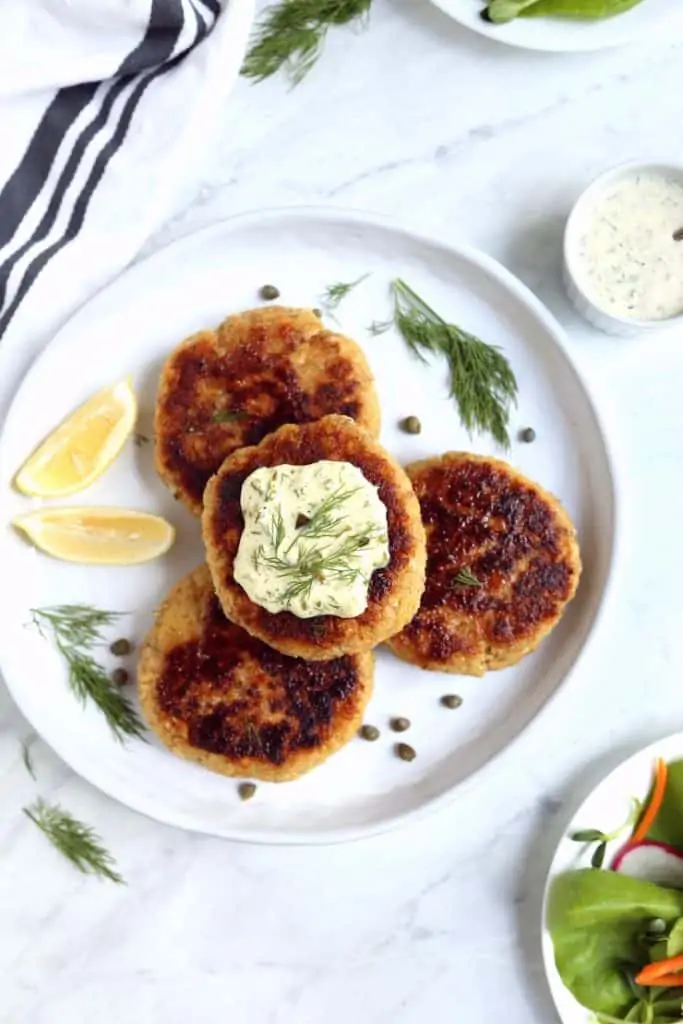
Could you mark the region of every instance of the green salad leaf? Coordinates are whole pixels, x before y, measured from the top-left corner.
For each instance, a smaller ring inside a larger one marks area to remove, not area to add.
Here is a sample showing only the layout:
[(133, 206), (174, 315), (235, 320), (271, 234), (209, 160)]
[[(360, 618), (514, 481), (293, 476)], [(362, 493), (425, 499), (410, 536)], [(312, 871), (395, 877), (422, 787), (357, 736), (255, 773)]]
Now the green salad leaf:
[[(652, 883), (614, 872), (582, 869), (561, 874), (553, 882), (549, 897), (547, 923), (552, 938), (557, 968), (564, 984), (581, 1004), (597, 1014), (609, 1015), (618, 1019), (640, 1020), (642, 1016), (634, 1016), (635, 1008), (642, 1009), (643, 1002), (632, 979), (639, 969), (652, 960), (651, 947), (644, 937), (652, 920), (660, 920), (672, 927), (683, 915), (683, 892), (664, 888)], [(649, 1018), (654, 1022), (668, 1019), (663, 1003), (656, 1002), (657, 1013)], [(681, 996), (676, 995), (680, 1020)], [(674, 999), (672, 990), (667, 990), (666, 997)]]
[[(666, 788), (662, 804), (656, 818), (647, 835), (648, 839), (673, 846), (683, 851), (683, 760), (668, 762), (668, 771)], [(650, 792), (646, 806), (651, 796)]]
[(683, 918), (679, 918), (669, 933), (663, 953), (661, 957), (658, 956), (656, 959), (660, 959), (669, 958), (683, 954)]
[[(650, 1007), (650, 1019), (653, 1024), (679, 1024), (683, 1016), (681, 1010), (682, 1003), (681, 990), (677, 989), (678, 994), (673, 996), (669, 994), (672, 990), (668, 990), (664, 995), (654, 1000)], [(637, 1007), (640, 1012), (640, 1017), (633, 1016), (631, 1020), (647, 1022), (648, 1018), (647, 1013), (647, 1004), (641, 1004)]]

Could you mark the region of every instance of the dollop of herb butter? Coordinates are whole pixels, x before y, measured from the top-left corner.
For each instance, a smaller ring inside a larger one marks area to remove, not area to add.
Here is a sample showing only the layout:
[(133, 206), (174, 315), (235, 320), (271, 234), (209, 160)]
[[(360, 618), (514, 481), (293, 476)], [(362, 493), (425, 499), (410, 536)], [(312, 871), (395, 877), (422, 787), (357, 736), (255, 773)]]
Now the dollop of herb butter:
[(240, 495), (244, 526), (234, 565), (234, 578), (253, 602), (273, 613), (286, 610), (301, 618), (329, 615), (350, 618), (361, 614), (367, 606), (369, 584), (373, 572), (388, 565), (390, 558), (386, 509), (375, 486), (366, 479), (360, 469), (350, 463), (324, 460), (310, 465), (266, 467), (254, 471), (244, 482)]

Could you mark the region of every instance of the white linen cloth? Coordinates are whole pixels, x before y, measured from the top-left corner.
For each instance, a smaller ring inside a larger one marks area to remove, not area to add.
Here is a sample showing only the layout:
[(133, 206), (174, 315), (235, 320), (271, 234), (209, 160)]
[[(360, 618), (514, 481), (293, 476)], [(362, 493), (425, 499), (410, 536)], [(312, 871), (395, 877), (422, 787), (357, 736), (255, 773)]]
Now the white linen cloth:
[(193, 183), (200, 183), (202, 159), (215, 119), (224, 115), (226, 99), (240, 68), (252, 16), (252, 0), (0, 0), (0, 424), (25, 368), (71, 312), (130, 262), (150, 234), (174, 211)]

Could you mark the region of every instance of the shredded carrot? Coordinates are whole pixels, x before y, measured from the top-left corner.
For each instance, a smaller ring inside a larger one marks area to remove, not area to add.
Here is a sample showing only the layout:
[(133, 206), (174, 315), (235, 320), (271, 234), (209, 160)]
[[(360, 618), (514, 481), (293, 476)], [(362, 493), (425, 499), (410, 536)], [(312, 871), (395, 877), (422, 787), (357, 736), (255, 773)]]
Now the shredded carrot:
[(658, 814), (662, 804), (665, 792), (668, 774), (668, 767), (664, 759), (658, 758), (656, 764), (656, 776), (651, 799), (639, 823), (630, 840), (629, 845), (634, 845), (643, 841), (653, 824)]
[(645, 987), (656, 988), (666, 988), (683, 987), (683, 973), (677, 973), (679, 974), (663, 975), (652, 981), (643, 983), (641, 982), (636, 982), (639, 984), (644, 984)]
[(653, 962), (645, 966), (638, 974), (635, 979), (636, 983), (644, 985), (662, 984), (660, 979), (671, 976), (676, 972), (683, 971), (683, 955), (679, 955), (659, 961)]

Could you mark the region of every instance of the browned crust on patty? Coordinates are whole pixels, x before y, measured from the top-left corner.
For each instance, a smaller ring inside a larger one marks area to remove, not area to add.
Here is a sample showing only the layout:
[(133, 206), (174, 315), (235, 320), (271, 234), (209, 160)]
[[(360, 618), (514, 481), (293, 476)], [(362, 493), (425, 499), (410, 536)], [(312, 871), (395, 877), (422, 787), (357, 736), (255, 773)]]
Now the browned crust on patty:
[[(582, 567), (573, 523), (557, 499), (503, 461), (489, 457), (455, 452), (409, 465), (407, 470), (418, 498), (427, 535), (427, 573), (425, 589), (417, 615), (403, 631), (391, 639), (390, 646), (399, 657), (424, 668), (480, 676), (488, 670), (511, 666), (534, 649), (556, 624), (576, 590)], [(456, 573), (466, 567), (482, 585), (466, 586), (455, 582)]]
[(326, 662), (309, 663), (280, 654), (225, 619), (217, 602), (207, 566), (200, 567), (181, 580), (164, 601), (143, 647), (138, 670), (139, 693), (145, 716), (163, 743), (176, 754), (224, 775), (255, 778), (276, 782), (289, 781), (313, 769), (355, 736), (373, 688), (373, 656), (367, 652)]
[[(425, 538), (418, 503), (405, 472), (379, 444), (347, 417), (333, 415), (303, 426), (284, 426), (254, 447), (241, 449), (228, 458), (207, 486), (202, 526), (210, 570), (224, 611), (230, 619), (281, 652), (312, 660), (328, 659), (374, 647), (402, 628), (416, 612), (424, 584)], [(366, 611), (353, 619), (327, 615), (304, 619), (285, 611), (273, 615), (253, 602), (233, 578), (233, 566), (243, 527), (240, 499), (243, 482), (256, 468), (281, 465), (308, 465), (323, 460), (346, 461), (358, 467), (369, 482), (376, 486), (387, 511), (390, 560), (388, 567), (373, 572)]]
[(379, 435), (380, 411), (373, 377), (362, 350), (353, 340), (327, 330), (311, 311), (270, 306), (228, 317), (214, 330), (201, 331), (181, 343), (168, 358), (162, 371), (155, 414), (156, 466), (162, 479), (196, 516), (201, 514), (203, 491), (208, 480), (229, 454), (246, 445), (253, 445), (283, 424), (312, 422), (331, 412), (348, 415), (375, 436)]

